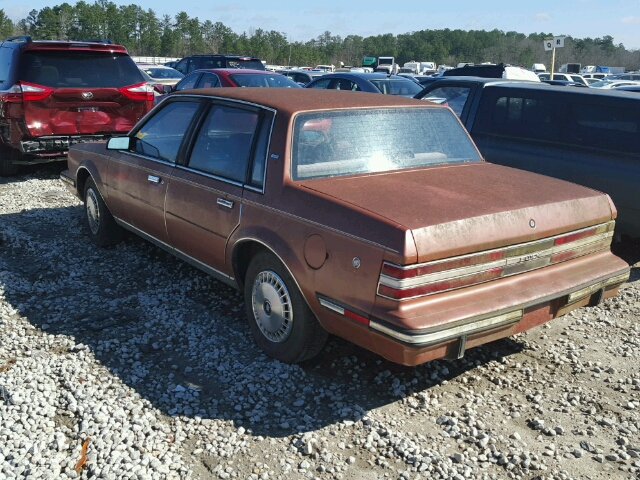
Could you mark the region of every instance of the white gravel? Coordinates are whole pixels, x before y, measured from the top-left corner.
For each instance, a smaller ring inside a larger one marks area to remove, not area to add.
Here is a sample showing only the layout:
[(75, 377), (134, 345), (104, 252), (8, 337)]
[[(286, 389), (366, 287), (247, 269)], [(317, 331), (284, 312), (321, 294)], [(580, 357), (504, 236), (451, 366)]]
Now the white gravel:
[[(307, 478), (330, 479), (640, 479), (640, 263), (618, 297), (598, 307), (585, 308), (522, 335), (468, 351), (460, 361), (436, 361), (414, 368), (398, 366), (335, 337), (320, 356), (301, 365), (288, 366), (264, 357), (251, 339), (240, 294), (132, 235), (112, 250), (93, 247), (85, 233), (80, 202), (64, 189), (54, 168), (48, 167), (0, 183), (0, 479), (207, 479), (211, 478), (290, 479)], [(640, 261), (640, 242), (627, 242), (616, 248), (631, 263)], [(87, 440), (86, 461), (82, 464), (82, 446)]]

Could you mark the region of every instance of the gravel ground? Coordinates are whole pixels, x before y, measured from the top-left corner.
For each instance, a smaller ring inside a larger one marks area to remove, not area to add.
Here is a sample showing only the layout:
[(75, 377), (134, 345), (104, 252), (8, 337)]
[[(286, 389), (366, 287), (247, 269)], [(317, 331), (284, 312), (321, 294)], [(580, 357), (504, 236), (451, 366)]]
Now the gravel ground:
[(635, 266), (620, 295), (598, 307), (584, 308), (524, 334), (468, 351), (460, 361), (436, 361), (414, 368), (399, 366), (334, 337), (319, 357), (299, 365), (285, 365), (263, 356), (251, 339), (240, 294), (131, 234), (113, 250), (93, 247), (84, 231), (82, 206), (59, 182), (56, 168), (46, 166), (0, 183), (0, 479), (26, 478), (183, 479), (235, 478), (244, 479), (412, 479), (640, 479), (640, 262), (640, 243), (628, 241), (616, 246), (618, 253)]

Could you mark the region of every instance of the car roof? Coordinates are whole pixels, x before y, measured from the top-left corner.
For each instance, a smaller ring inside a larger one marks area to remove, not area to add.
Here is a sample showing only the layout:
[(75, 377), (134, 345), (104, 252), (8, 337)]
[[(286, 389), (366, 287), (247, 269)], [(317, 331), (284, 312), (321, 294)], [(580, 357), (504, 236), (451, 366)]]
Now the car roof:
[(607, 97), (615, 96), (622, 98), (628, 99), (629, 96), (617, 91), (619, 89), (610, 89), (612, 90), (585, 87), (587, 88), (575, 88), (567, 89), (565, 86), (551, 85), (543, 83), (539, 84), (536, 82), (514, 82), (495, 85), (487, 85), (486, 88), (495, 87), (510, 89), (519, 88), (517, 89), (537, 90), (544, 87), (544, 92), (553, 91), (560, 92), (564, 94), (581, 95), (608, 96)]
[(492, 78), (472, 76), (442, 76), (438, 77), (432, 77), (437, 78), (443, 81), (451, 81), (460, 82), (464, 81), (477, 83), (481, 83), (486, 85), (491, 84), (516, 84), (521, 85), (523, 84), (539, 86), (541, 82), (527, 80), (521, 79), (514, 79)]
[(127, 53), (126, 49), (123, 45), (102, 43), (87, 41), (31, 40), (33, 41), (18, 41), (6, 40), (0, 43), (4, 47), (14, 46), (22, 51), (27, 50), (61, 50), (84, 51), (102, 51), (118, 53)]
[(262, 70), (248, 69), (236, 68), (215, 68), (211, 69), (198, 69), (189, 73), (204, 72), (208, 72), (228, 74), (263, 74), (265, 75), (280, 74), (277, 72)]
[(387, 79), (385, 78), (407, 80), (407, 77), (396, 75), (391, 75), (381, 72), (375, 72), (371, 73), (365, 72), (339, 72), (337, 73), (333, 73), (327, 74), (322, 76), (323, 79), (328, 78), (345, 78), (350, 79), (362, 78), (367, 80), (380, 79)]
[(292, 114), (303, 111), (326, 110), (356, 108), (389, 107), (404, 106), (439, 108), (447, 108), (446, 106), (433, 104), (419, 100), (393, 95), (382, 95), (374, 93), (319, 89), (257, 88), (210, 88), (175, 92), (172, 96), (187, 95), (201, 95), (238, 100), (269, 107), (281, 112)]

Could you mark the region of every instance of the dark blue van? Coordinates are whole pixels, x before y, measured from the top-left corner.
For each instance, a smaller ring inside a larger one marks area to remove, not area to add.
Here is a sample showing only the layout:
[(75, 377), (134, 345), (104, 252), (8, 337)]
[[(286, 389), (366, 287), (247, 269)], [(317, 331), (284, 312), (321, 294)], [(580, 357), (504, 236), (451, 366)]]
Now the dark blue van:
[(594, 188), (609, 194), (618, 210), (617, 229), (619, 233), (640, 237), (640, 95), (630, 92), (605, 91), (596, 89), (542, 85), (531, 82), (510, 82), (498, 79), (452, 77), (440, 80), (424, 89), (416, 98), (427, 100), (431, 98), (457, 105), (456, 111), (486, 160), (490, 162), (519, 168), (559, 178)]

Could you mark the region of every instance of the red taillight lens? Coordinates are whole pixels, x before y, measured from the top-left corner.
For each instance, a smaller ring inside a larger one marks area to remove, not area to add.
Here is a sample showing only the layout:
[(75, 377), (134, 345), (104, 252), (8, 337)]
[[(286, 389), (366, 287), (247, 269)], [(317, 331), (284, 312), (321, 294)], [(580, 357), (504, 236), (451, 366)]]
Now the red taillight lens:
[(561, 245), (582, 239), (596, 234), (597, 227), (592, 228), (584, 230), (557, 237), (556, 237), (554, 241), (554, 245)]
[(409, 266), (401, 266), (384, 262), (381, 271), (378, 289), (379, 295), (395, 300), (404, 300), (478, 284), (495, 279), (533, 270), (603, 250), (610, 246), (615, 222), (611, 222), (572, 232), (527, 243), (514, 245), (505, 248)]
[(21, 81), (20, 86), (22, 94), (22, 99), (25, 101), (40, 101), (45, 99), (53, 93), (54, 89), (51, 87), (39, 85)]
[(387, 263), (383, 264), (382, 274), (398, 279), (405, 279), (417, 277), (433, 273), (481, 264), (503, 259), (506, 257), (506, 249), (501, 249), (478, 254), (468, 255), (446, 260), (433, 262), (413, 267), (401, 267)]
[(143, 82), (143, 83), (122, 87), (118, 89), (120, 92), (128, 98), (138, 101), (154, 101), (154, 92), (152, 87)]
[(501, 267), (497, 267), (481, 272), (464, 276), (435, 282), (410, 288), (402, 289), (397, 289), (386, 285), (380, 284), (378, 294), (397, 300), (401, 300), (459, 288), (492, 280), (503, 276), (504, 269)]

